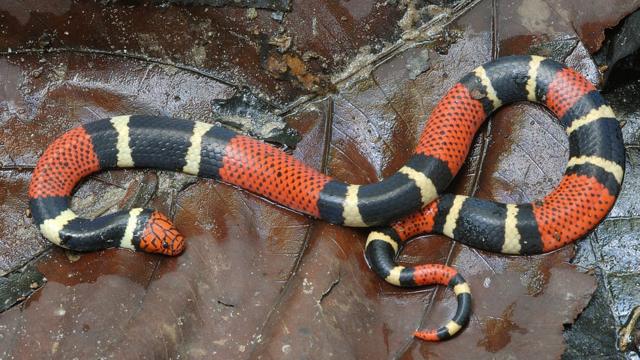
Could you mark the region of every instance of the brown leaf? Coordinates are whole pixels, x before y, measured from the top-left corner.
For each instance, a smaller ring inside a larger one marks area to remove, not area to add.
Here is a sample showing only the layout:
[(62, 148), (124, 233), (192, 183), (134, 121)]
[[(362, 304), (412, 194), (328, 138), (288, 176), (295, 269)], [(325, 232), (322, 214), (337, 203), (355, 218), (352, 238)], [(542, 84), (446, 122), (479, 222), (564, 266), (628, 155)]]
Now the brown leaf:
[[(467, 72), (497, 56), (541, 51), (574, 65), (594, 81), (599, 77), (590, 56), (604, 27), (622, 17), (631, 4), (588, 9), (572, 16), (576, 1), (517, 1), (509, 6), (502, 1), (456, 2), (448, 9), (428, 8), (417, 21), (425, 37), (402, 37), (397, 23), (404, 17), (406, 8), (376, 1), (296, 1), (282, 24), (260, 15), (249, 21), (244, 9), (172, 6), (165, 8), (57, 0), (35, 12), (33, 2), (9, 2), (0, 6), (3, 17), (0, 48), (7, 49), (0, 61), (4, 87), (0, 91), (1, 179), (0, 270), (9, 272), (49, 248), (24, 212), (29, 173), (45, 146), (66, 130), (94, 119), (126, 113), (162, 114), (206, 121), (215, 117), (210, 104), (242, 94), (242, 86), (279, 109), (288, 125), (302, 136), (292, 155), (336, 178), (356, 183), (373, 182), (396, 171), (411, 154), (427, 117), (441, 96)], [(409, 243), (399, 260), (408, 263), (436, 262), (454, 265), (468, 279), (474, 295), (473, 316), (467, 330), (451, 341), (435, 344), (413, 340), (413, 330), (440, 325), (455, 311), (455, 297), (441, 286), (402, 290), (387, 284), (370, 271), (362, 255), (366, 231), (331, 225), (302, 216), (237, 188), (208, 180), (164, 172), (149, 176), (145, 171), (120, 170), (94, 175), (78, 189), (73, 203), (78, 212), (93, 216), (139, 201), (170, 214), (187, 239), (187, 250), (176, 259), (118, 250), (84, 254), (74, 262), (56, 247), (36, 261), (48, 282), (23, 303), (0, 314), (0, 358), (56, 357), (173, 358), (457, 358), (472, 355), (481, 358), (525, 357), (532, 352), (553, 359), (564, 352), (563, 325), (572, 322), (588, 302), (595, 287), (595, 278), (568, 264), (574, 247), (535, 257), (510, 257), (482, 252), (454, 243), (443, 236), (425, 235)], [(535, 201), (559, 181), (568, 154), (566, 136), (547, 110), (531, 104), (517, 104), (498, 112), (481, 130), (451, 191), (503, 201)], [(267, 40), (281, 34), (281, 26), (294, 36), (281, 55)], [(451, 13), (452, 19), (444, 30), (461, 35), (426, 37)], [(314, 98), (316, 86), (335, 93), (326, 98)], [(327, 79), (343, 70), (350, 75), (333, 84)]]

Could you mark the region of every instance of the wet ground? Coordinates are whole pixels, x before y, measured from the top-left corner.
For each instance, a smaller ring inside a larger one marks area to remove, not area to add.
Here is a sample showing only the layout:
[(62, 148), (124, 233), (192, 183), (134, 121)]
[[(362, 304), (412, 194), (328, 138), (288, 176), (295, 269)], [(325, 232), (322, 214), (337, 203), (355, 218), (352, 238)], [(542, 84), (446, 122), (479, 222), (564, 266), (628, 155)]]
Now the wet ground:
[[(366, 184), (392, 173), (410, 156), (426, 117), (437, 101), (464, 73), (497, 56), (528, 53), (550, 56), (576, 68), (601, 87), (616, 52), (606, 41), (615, 36), (614, 26), (640, 6), (640, 1), (611, 1), (589, 6), (569, 0), (395, 1), (156, 1), (137, 6), (133, 1), (74, 2), (70, 0), (12, 1), (0, 2), (0, 170), (2, 218), (0, 228), (0, 358), (91, 358), (112, 356), (116, 358), (409, 358), (531, 358), (637, 358), (632, 310), (640, 304), (638, 264), (640, 206), (634, 189), (640, 180), (640, 81), (629, 76), (605, 93), (622, 122), (628, 158), (623, 194), (607, 219), (577, 246), (536, 257), (507, 257), (469, 249), (440, 236), (424, 236), (408, 244), (400, 260), (410, 263), (437, 262), (455, 265), (470, 282), (475, 301), (471, 323), (460, 337), (435, 345), (412, 339), (414, 329), (439, 324), (451, 315), (456, 299), (442, 288), (399, 289), (382, 282), (367, 268), (362, 254), (366, 232), (334, 226), (302, 216), (233, 187), (180, 174), (151, 170), (106, 172), (92, 176), (77, 190), (73, 208), (92, 217), (120, 208), (148, 205), (169, 213), (188, 239), (188, 250), (177, 259), (116, 250), (81, 255), (50, 247), (32, 226), (25, 196), (31, 170), (46, 145), (68, 128), (103, 117), (129, 113), (160, 114), (221, 123), (280, 146), (307, 163), (337, 178)], [(451, 191), (504, 201), (527, 202), (541, 197), (558, 182), (568, 156), (567, 139), (549, 112), (538, 106), (518, 103), (497, 113), (478, 134), (470, 157)], [(630, 338), (617, 336), (626, 323)]]

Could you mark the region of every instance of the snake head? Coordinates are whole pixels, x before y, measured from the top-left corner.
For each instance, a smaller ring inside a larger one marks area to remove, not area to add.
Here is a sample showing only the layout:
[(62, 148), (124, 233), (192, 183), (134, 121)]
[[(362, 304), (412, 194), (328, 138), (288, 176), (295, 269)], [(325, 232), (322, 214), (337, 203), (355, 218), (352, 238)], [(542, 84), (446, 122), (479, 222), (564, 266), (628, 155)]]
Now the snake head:
[(169, 218), (163, 214), (157, 211), (153, 211), (148, 215), (148, 219), (139, 237), (138, 249), (150, 253), (157, 253), (172, 256), (178, 255), (184, 250), (185, 244), (184, 236), (179, 232)]

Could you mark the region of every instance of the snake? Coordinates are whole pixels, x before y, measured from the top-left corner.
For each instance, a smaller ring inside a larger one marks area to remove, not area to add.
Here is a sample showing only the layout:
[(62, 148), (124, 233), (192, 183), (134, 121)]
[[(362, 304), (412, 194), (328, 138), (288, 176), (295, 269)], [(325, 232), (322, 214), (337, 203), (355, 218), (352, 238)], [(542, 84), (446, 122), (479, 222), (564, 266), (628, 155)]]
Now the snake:
[[(576, 71), (554, 60), (536, 56), (509, 56), (490, 61), (467, 74), (445, 94), (430, 113), (413, 153), (402, 167), (390, 176), (371, 184), (350, 184), (331, 177), (303, 163), (279, 148), (216, 124), (155, 115), (122, 115), (85, 123), (62, 134), (47, 147), (34, 168), (28, 191), (30, 209), (34, 222), (46, 239), (58, 246), (79, 252), (94, 251), (115, 247), (166, 255), (179, 255), (185, 248), (185, 239), (168, 216), (152, 209), (132, 208), (90, 219), (79, 216), (71, 209), (72, 194), (80, 181), (92, 173), (114, 168), (147, 168), (177, 171), (234, 185), (298, 212), (338, 225), (372, 228), (365, 245), (365, 258), (371, 269), (390, 284), (405, 287), (439, 284), (453, 289), (458, 303), (454, 317), (444, 326), (431, 330), (417, 330), (414, 335), (421, 340), (438, 341), (451, 338), (468, 323), (471, 311), (471, 288), (454, 267), (438, 264), (403, 266), (397, 264), (396, 259), (406, 241), (423, 233), (438, 233), (469, 246), (497, 253), (527, 255), (552, 251), (584, 236), (602, 220), (612, 207), (620, 190), (624, 173), (625, 157), (620, 126), (612, 110), (592, 84)], [(569, 159), (561, 182), (545, 198), (526, 204), (503, 204), (489, 200), (444, 193), (464, 163), (477, 131), (489, 115), (504, 105), (519, 101), (538, 102), (555, 114), (569, 138)]]

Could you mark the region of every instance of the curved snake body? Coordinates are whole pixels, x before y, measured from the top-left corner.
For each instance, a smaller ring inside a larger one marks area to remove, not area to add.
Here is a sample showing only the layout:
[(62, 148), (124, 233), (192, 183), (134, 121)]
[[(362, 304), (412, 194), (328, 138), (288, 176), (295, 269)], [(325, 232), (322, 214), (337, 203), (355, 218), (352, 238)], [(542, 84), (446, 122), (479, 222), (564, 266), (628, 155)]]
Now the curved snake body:
[[(592, 85), (576, 72), (554, 61), (535, 56), (518, 56), (502, 58), (484, 65), (467, 75), (446, 94), (431, 113), (412, 157), (393, 175), (377, 183), (363, 185), (347, 184), (320, 173), (270, 145), (212, 124), (157, 116), (120, 116), (89, 123), (65, 133), (48, 147), (35, 168), (29, 190), (30, 205), (34, 220), (46, 238), (60, 246), (82, 252), (116, 247), (177, 256), (184, 248), (184, 238), (165, 215), (149, 209), (131, 209), (93, 219), (80, 218), (69, 208), (73, 189), (87, 175), (104, 169), (139, 167), (173, 170), (223, 181), (261, 195), (292, 209), (332, 223), (358, 227), (384, 226), (396, 221), (389, 227), (372, 231), (366, 243), (366, 259), (375, 272), (394, 285), (413, 286), (436, 283), (451, 286), (458, 297), (458, 310), (452, 321), (443, 328), (415, 334), (426, 340), (442, 340), (455, 334), (469, 318), (471, 303), (469, 286), (453, 268), (441, 265), (397, 266), (394, 260), (404, 241), (424, 232), (438, 232), (475, 248), (510, 254), (533, 254), (550, 251), (574, 241), (593, 229), (612, 207), (620, 188), (624, 170), (624, 150), (619, 126), (612, 111)], [(503, 105), (516, 101), (534, 101), (545, 105), (559, 118), (569, 137), (570, 157), (564, 177), (558, 186), (542, 200), (529, 204), (507, 204), (443, 193), (464, 162), (476, 132), (488, 115)]]

